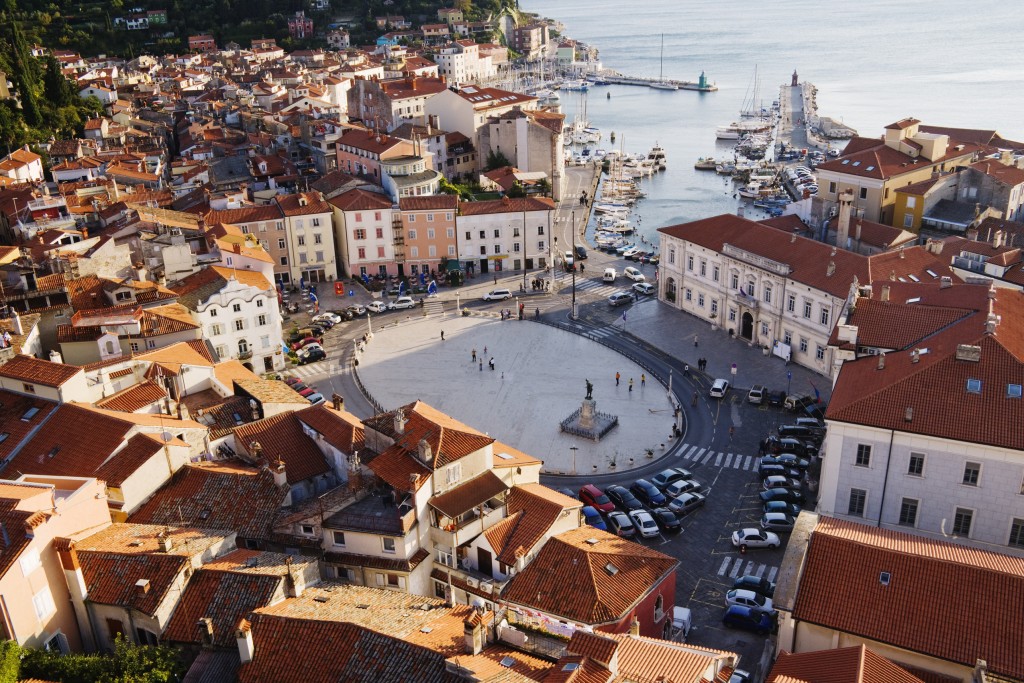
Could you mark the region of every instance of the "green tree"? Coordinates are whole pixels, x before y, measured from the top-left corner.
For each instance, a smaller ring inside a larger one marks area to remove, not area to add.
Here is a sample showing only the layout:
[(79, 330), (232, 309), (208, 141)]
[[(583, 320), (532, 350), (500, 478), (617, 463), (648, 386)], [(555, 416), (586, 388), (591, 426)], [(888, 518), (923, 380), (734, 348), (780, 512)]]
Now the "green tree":
[(43, 89), (45, 100), (58, 107), (64, 106), (73, 103), (76, 96), (75, 91), (69, 80), (63, 75), (60, 64), (54, 56), (48, 55), (45, 61), (43, 81)]
[(64, 655), (44, 650), (26, 650), (21, 663), (20, 676), (24, 678), (37, 678), (62, 681), (66, 683), (167, 683), (180, 680), (186, 670), (184, 664), (179, 658), (176, 650), (168, 646), (135, 646), (118, 634), (113, 655), (87, 654), (74, 654)]
[(514, 182), (510, 189), (506, 192), (506, 196), (513, 198), (522, 198), (527, 196), (526, 190), (522, 184), (518, 182)]
[(22, 650), (16, 642), (12, 641), (0, 641), (0, 683), (16, 683), (19, 679), (20, 659)]
[(502, 152), (493, 150), (488, 153), (485, 170), (490, 171), (512, 165), (511, 162)]

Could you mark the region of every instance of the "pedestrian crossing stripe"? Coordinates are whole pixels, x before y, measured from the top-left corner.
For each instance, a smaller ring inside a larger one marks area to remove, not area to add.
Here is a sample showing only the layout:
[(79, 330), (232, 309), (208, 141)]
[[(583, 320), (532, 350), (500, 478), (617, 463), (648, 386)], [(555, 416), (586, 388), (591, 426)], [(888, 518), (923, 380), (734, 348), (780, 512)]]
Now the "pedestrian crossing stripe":
[(723, 560), (717, 573), (721, 577), (727, 577), (734, 580), (741, 576), (751, 575), (760, 578), (765, 578), (769, 581), (774, 581), (778, 573), (778, 567), (764, 564), (759, 564), (754, 561), (741, 557), (726, 556)]
[(749, 471), (756, 471), (758, 464), (758, 457), (724, 452), (719, 452), (684, 443), (677, 452), (676, 456), (694, 463), (709, 464), (714, 457), (713, 467), (717, 467)]

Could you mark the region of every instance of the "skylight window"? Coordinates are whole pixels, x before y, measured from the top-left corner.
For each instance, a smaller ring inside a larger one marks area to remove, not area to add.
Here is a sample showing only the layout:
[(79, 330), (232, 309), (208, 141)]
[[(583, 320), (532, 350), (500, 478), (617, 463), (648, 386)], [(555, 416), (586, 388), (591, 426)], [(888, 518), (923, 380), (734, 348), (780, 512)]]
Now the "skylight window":
[(908, 276), (912, 281), (916, 282), (920, 282), (919, 278), (912, 274), (909, 274)]
[(515, 660), (511, 657), (507, 656), (500, 660), (500, 665), (506, 668), (511, 668), (515, 664)]
[(859, 161), (854, 161), (852, 164), (852, 166), (856, 167), (860, 165), (861, 162)]
[(872, 165), (871, 166), (867, 166), (865, 170), (868, 171), (872, 171), (876, 168)]
[(900, 282), (906, 283), (908, 281), (903, 277), (902, 276), (897, 278)]
[(912, 297), (914, 298), (907, 299), (905, 303), (907, 304), (911, 304), (918, 303), (921, 301), (921, 297)]
[(1022, 384), (1007, 384), (1007, 398), (1022, 398)]
[(617, 567), (610, 562), (604, 566), (605, 571), (611, 576), (615, 576), (619, 571)]
[(843, 165), (845, 165), (849, 164), (849, 160), (848, 159), (844, 159), (842, 162)]
[(967, 391), (970, 393), (980, 394), (982, 387), (982, 381), (979, 379), (975, 379), (969, 378), (967, 381)]
[(31, 420), (39, 411), (39, 407), (31, 407), (22, 415), (21, 420), (27, 422)]
[(929, 275), (933, 278), (937, 278), (938, 276), (935, 272), (930, 269), (926, 269), (926, 273)]

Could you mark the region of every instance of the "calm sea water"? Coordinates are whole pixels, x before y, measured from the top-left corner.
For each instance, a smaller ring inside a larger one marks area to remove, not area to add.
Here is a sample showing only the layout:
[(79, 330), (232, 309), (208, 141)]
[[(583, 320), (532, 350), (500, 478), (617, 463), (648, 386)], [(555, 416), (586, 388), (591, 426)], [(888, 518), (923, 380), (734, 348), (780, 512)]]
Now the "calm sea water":
[[(599, 48), (603, 65), (628, 75), (657, 76), (661, 68), (668, 78), (696, 80), (702, 70), (721, 88), (715, 93), (661, 91), (639, 86), (593, 87), (586, 99), (587, 118), (607, 135), (600, 147), (623, 147), (628, 152), (645, 152), (657, 141), (666, 148), (670, 169), (645, 182), (650, 197), (640, 204), (640, 226), (650, 240), (656, 228), (736, 210), (732, 184), (710, 173), (693, 171), (693, 161), (704, 155), (731, 155), (731, 147), (715, 141), (715, 127), (735, 120), (757, 69), (762, 99), (768, 104), (779, 97), (779, 84), (788, 83), (793, 70), (817, 86), (819, 113), (847, 123), (866, 136), (880, 136), (884, 125), (911, 115), (929, 124), (994, 129), (1011, 139), (1024, 139), (1024, 66), (1012, 27), (1024, 26), (1024, 3), (984, 0), (968, 3), (945, 0), (862, 0), (846, 3), (791, 0), (769, 3), (692, 0), (642, 0), (630, 3), (596, 0), (521, 0), (522, 8), (563, 22), (566, 35)], [(579, 95), (562, 93), (563, 110), (570, 119), (581, 106)], [(606, 139), (611, 130), (618, 136), (614, 145)], [(659, 57), (664, 36), (663, 67)]]

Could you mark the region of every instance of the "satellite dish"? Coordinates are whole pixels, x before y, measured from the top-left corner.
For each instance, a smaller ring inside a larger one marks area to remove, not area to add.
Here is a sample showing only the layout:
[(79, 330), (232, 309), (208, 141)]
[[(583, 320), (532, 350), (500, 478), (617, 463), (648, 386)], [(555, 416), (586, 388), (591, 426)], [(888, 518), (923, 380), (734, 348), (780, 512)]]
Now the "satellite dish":
[(167, 443), (175, 438), (173, 434), (169, 432), (165, 431), (161, 433), (161, 438), (164, 443)]

